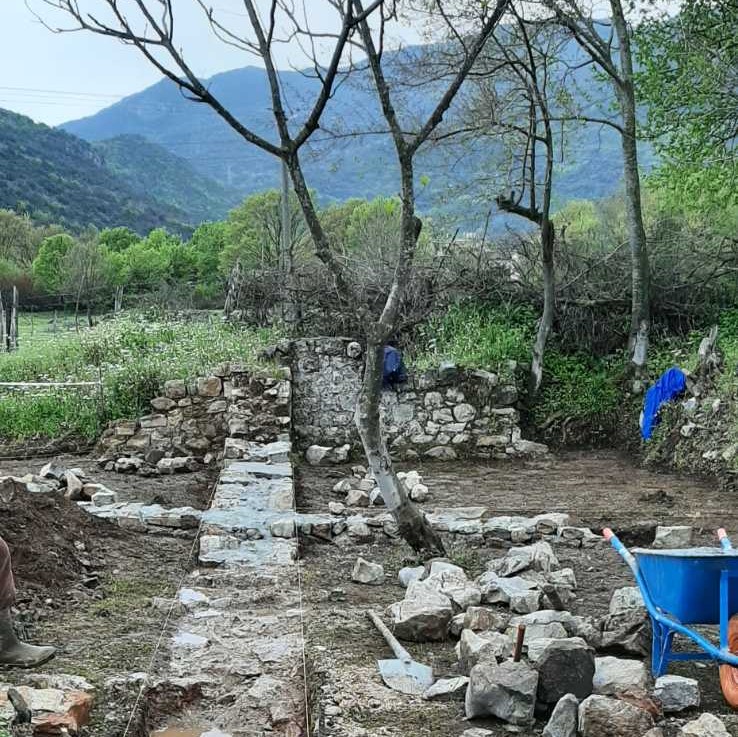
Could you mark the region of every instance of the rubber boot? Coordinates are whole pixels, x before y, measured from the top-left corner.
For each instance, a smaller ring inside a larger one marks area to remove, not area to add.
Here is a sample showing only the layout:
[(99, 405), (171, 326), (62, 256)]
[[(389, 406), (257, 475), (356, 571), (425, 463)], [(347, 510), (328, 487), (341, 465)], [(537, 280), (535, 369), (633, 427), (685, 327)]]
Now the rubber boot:
[(53, 658), (56, 653), (55, 648), (46, 646), (42, 647), (29, 645), (19, 641), (14, 630), (10, 609), (0, 610), (0, 665), (14, 667), (29, 668), (39, 666)]

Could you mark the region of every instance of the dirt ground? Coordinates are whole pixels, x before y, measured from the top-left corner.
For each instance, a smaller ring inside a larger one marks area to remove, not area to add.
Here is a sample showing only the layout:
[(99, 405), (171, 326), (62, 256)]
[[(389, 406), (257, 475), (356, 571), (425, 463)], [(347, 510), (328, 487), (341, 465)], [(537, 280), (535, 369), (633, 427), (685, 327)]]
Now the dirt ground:
[[(387, 605), (405, 596), (396, 576), (401, 567), (415, 562), (404, 544), (381, 537), (374, 544), (340, 547), (306, 540), (303, 547), (307, 642), (315, 673), (314, 693), (321, 691), (323, 704), (332, 700), (340, 715), (327, 719), (320, 734), (345, 737), (362, 734), (413, 737), (457, 736), (471, 726), (487, 727), (499, 736), (510, 733), (499, 721), (465, 723), (462, 702), (430, 703), (392, 693), (383, 687), (376, 670), (376, 661), (390, 652), (365, 616), (369, 606), (381, 613)], [(415, 464), (433, 494), (425, 508), (480, 505), (489, 507), (491, 514), (534, 514), (553, 511), (569, 512), (576, 524), (598, 531), (607, 524), (631, 544), (640, 544), (652, 524), (692, 524), (696, 531), (695, 544), (716, 544), (714, 529), (722, 524), (738, 538), (738, 522), (732, 497), (721, 493), (710, 483), (642, 470), (616, 452), (563, 453), (543, 460), (501, 463)], [(633, 583), (632, 575), (613, 550), (575, 549), (557, 546), (556, 551), (562, 566), (574, 568), (579, 587), (572, 613), (600, 617), (606, 613), (613, 590)], [(298, 475), (298, 505), (305, 511), (325, 511), (329, 500), (338, 499), (330, 490), (336, 479), (349, 475), (349, 468), (317, 469), (302, 467)], [(729, 711), (720, 694), (717, 667), (710, 663), (671, 664), (670, 672), (697, 678), (702, 690), (703, 710), (728, 716)], [(505, 551), (471, 544), (456, 535), (448, 548), (449, 557), (473, 575), (483, 570), (487, 561)], [(409, 646), (415, 659), (433, 666), (437, 677), (456, 673), (453, 641)], [(381, 586), (362, 586), (351, 582), (351, 569), (358, 555), (385, 565), (386, 583)], [(738, 735), (738, 721), (732, 715), (725, 720), (734, 735)], [(539, 735), (546, 722), (542, 721), (523, 735)], [(366, 732), (349, 730), (347, 723), (360, 725)]]
[[(193, 537), (129, 532), (93, 517), (55, 493), (20, 497), (0, 507), (0, 534), (11, 548), (18, 592), (18, 619), (29, 641), (57, 645), (59, 655), (43, 668), (43, 672), (83, 676), (97, 688), (92, 722), (83, 734), (115, 737), (119, 733), (111, 726), (131, 709), (133, 692), (114, 700), (103, 687), (107, 679), (148, 670), (166, 613), (152, 607), (152, 597), (172, 598), (186, 572), (192, 568)], [(213, 479), (205, 473), (148, 478), (103, 472), (90, 457), (68, 456), (57, 458), (64, 466), (81, 468), (89, 478), (118, 492), (121, 501), (157, 502), (165, 506), (205, 506)], [(0, 462), (0, 475), (38, 473), (45, 459)], [(19, 670), (3, 670), (1, 680), (21, 684), (25, 673)]]

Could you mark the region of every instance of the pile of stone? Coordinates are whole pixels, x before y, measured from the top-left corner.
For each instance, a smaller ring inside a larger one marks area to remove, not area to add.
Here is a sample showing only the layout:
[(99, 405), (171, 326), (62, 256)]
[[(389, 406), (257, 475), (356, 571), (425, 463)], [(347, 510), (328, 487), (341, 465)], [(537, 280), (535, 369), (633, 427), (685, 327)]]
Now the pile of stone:
[[(548, 719), (543, 737), (646, 737), (658, 737), (657, 725), (667, 715), (678, 715), (700, 707), (700, 691), (696, 680), (670, 675), (652, 681), (643, 659), (628, 659), (603, 652), (603, 648), (641, 655), (647, 641), (645, 607), (636, 587), (619, 588), (612, 597), (609, 614), (599, 623), (590, 617), (575, 616), (567, 609), (578, 587), (572, 568), (562, 568), (550, 543), (544, 539), (529, 545), (510, 548), (505, 555), (489, 561), (486, 572), (471, 581), (462, 568), (446, 560), (434, 560), (421, 567), (401, 569), (399, 578), (406, 591), (404, 599), (391, 605), (385, 614), (396, 637), (412, 642), (441, 641), (449, 636), (457, 638), (458, 672), (440, 680), (425, 694), (426, 698), (463, 698), (468, 719), (494, 717), (518, 728), (531, 726), (537, 717)], [(360, 558), (354, 570), (354, 581), (361, 575), (363, 583), (381, 583), (385, 575), (381, 568)], [(683, 727), (682, 735), (712, 735), (710, 731), (697, 731), (700, 723), (714, 725), (714, 716), (705, 715)], [(523, 636), (517, 658), (512, 657), (519, 634)], [(468, 735), (485, 734), (485, 730), (470, 730)]]
[(61, 493), (71, 501), (81, 501), (89, 503), (97, 508), (117, 502), (117, 494), (101, 484), (92, 482), (80, 468), (67, 469), (56, 461), (51, 461), (43, 466), (37, 474), (28, 474), (22, 477), (10, 476), (0, 476), (0, 496), (9, 498), (16, 493)]
[[(345, 507), (367, 507), (384, 505), (384, 501), (372, 472), (367, 470), (364, 466), (357, 465), (352, 467), (352, 475), (337, 482), (332, 489), (334, 493), (344, 496)], [(398, 472), (397, 476), (411, 500), (417, 503), (426, 502), (430, 497), (430, 493), (422, 478), (418, 472), (413, 470), (408, 472)]]

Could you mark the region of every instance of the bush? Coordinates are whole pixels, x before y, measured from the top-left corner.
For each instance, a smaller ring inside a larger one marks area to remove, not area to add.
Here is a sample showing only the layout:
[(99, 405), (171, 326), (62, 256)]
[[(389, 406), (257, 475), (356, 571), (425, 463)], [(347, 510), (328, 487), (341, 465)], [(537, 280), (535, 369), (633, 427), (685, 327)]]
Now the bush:
[(451, 360), (468, 368), (482, 368), (494, 371), (506, 370), (506, 362), (512, 360), (520, 362), (529, 361), (531, 346), (534, 337), (536, 316), (530, 308), (522, 306), (488, 307), (472, 303), (462, 303), (450, 307), (444, 314), (432, 318), (420, 329), (419, 348), (416, 354), (410, 356), (410, 362), (417, 368), (422, 369), (437, 365), (444, 360)]

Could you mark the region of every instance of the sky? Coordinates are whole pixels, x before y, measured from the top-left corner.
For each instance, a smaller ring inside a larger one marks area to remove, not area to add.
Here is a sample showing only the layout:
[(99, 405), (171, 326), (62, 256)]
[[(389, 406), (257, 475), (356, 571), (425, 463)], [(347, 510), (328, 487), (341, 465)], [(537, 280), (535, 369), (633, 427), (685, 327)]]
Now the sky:
[[(158, 81), (161, 75), (135, 49), (109, 38), (99, 37), (87, 32), (55, 34), (38, 21), (25, 2), (48, 23), (54, 27), (71, 25), (68, 17), (46, 6), (42, 0), (0, 0), (0, 107), (24, 114), (39, 122), (53, 125), (92, 114), (125, 96), (139, 91)], [(177, 38), (195, 72), (206, 78), (224, 70), (259, 64), (257, 58), (218, 41), (211, 32), (202, 11), (193, 0), (175, 0), (177, 16)], [(241, 0), (208, 0), (222, 19), (234, 28), (247, 22)], [(297, 45), (278, 46), (275, 54), (279, 68), (304, 67), (305, 58)], [(330, 27), (333, 14), (324, 4), (306, 0), (310, 8), (310, 21), (318, 30)], [(104, 4), (99, 0), (80, 0), (80, 6), (99, 9)], [(418, 41), (418, 35), (408, 31), (406, 41)]]

